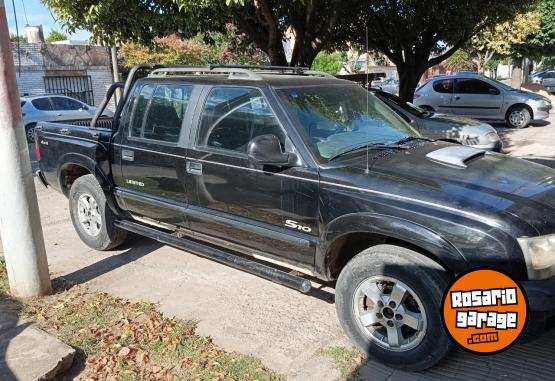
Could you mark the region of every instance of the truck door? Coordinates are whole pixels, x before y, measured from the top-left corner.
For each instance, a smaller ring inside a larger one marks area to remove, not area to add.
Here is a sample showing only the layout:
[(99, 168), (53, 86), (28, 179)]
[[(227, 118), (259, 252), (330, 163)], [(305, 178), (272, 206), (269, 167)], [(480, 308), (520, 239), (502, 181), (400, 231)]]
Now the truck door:
[(120, 129), (114, 139), (114, 162), (119, 164), (119, 172), (114, 169), (114, 180), (117, 187), (116, 194), (124, 209), (135, 215), (174, 225), (185, 225), (184, 211), (187, 200), (184, 178), (185, 170), (185, 146), (179, 142), (187, 135), (188, 125), (185, 121), (189, 111), (189, 103), (193, 90), (193, 86), (176, 84), (165, 84), (145, 83), (137, 85), (121, 117)]
[(261, 91), (254, 87), (212, 87), (207, 96), (199, 119), (195, 142), (187, 157), (187, 171), (192, 194), (196, 194), (187, 212), (191, 229), (210, 240), (219, 239), (245, 248), (255, 255), (260, 252), (275, 259), (295, 264), (304, 269), (313, 266), (316, 240), (318, 236), (318, 176), (316, 170), (300, 166), (291, 168), (271, 168), (256, 165), (248, 159), (246, 152), (248, 143), (256, 136), (270, 134), (278, 137), (285, 151), (294, 152), (292, 144)]

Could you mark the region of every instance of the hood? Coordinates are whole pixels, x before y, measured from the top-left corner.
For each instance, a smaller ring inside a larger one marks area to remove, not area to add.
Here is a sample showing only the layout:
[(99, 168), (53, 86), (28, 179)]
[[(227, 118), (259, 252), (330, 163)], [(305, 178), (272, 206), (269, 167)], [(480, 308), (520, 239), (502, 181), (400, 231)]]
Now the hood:
[(402, 196), (408, 197), (480, 214), (487, 213), (502, 219), (504, 215), (510, 215), (510, 219), (517, 218), (540, 234), (555, 233), (555, 170), (548, 167), (502, 154), (492, 153), (465, 146), (454, 145), (438, 142), (426, 142), (405, 150), (373, 152), (370, 155), (370, 172), (364, 176), (366, 158), (363, 154), (352, 161), (348, 170), (360, 175), (351, 177), (356, 182), (355, 186), (389, 192), (394, 189)]
[(518, 89), (520, 90), (515, 90), (509, 91), (509, 95), (516, 96), (517, 96), (524, 100), (542, 100), (551, 101), (546, 97), (542, 95), (528, 91)]

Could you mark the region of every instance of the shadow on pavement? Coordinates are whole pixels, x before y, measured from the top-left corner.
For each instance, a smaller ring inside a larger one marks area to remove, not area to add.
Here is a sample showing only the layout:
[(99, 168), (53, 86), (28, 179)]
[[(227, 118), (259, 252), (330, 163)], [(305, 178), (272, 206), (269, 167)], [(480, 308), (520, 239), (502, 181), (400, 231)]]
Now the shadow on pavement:
[(130, 235), (124, 244), (117, 251), (125, 250), (119, 254), (111, 255), (99, 261), (61, 277), (65, 281), (75, 284), (84, 283), (100, 276), (120, 267), (124, 266), (137, 260), (159, 249), (163, 245), (150, 239), (134, 235)]
[(535, 380), (555, 380), (555, 365), (553, 361), (553, 351), (555, 347), (555, 331), (552, 330), (539, 339), (530, 343), (517, 345), (505, 352), (490, 356), (481, 356), (468, 353), (458, 349), (453, 351), (448, 357), (433, 368), (420, 372), (410, 372), (392, 369), (375, 361), (369, 361), (345, 378), (350, 381), (361, 380), (367, 380), (378, 381), (383, 380), (394, 381), (434, 381), (455, 380), (466, 381), (499, 379), (512, 381)]
[(0, 295), (0, 379), (3, 381), (20, 381), (12, 371), (7, 362), (7, 351), (10, 344), (11, 340), (17, 336), (28, 327), (32, 323), (23, 323), (18, 326), (19, 318), (19, 307), (17, 302), (10, 300), (3, 295)]
[(555, 158), (528, 158), (525, 160), (528, 160), (532, 162), (544, 165), (552, 168), (555, 169)]

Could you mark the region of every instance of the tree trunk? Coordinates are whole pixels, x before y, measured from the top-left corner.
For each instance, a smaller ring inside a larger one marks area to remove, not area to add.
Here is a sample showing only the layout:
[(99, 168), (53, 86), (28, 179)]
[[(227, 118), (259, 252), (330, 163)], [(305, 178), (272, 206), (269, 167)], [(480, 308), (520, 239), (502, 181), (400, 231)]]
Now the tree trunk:
[(414, 93), (417, 86), (424, 71), (419, 69), (417, 65), (397, 65), (397, 69), (399, 76), (399, 97), (408, 102), (412, 102), (414, 97)]
[(521, 87), (522, 81), (522, 59), (520, 58), (515, 58), (513, 61), (513, 66), (511, 78), (511, 87), (518, 89), (522, 88)]

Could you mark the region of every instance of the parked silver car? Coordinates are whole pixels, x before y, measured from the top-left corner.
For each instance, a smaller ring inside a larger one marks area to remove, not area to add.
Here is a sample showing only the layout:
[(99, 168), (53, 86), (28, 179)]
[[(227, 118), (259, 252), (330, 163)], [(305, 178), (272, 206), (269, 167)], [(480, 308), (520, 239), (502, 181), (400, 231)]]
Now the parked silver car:
[(378, 87), (382, 90), (389, 93), (394, 94), (398, 94), (399, 90), (399, 81), (395, 79), (391, 78), (387, 78), (389, 79), (384, 80)]
[(536, 84), (540, 84), (542, 79), (543, 78), (551, 72), (555, 72), (555, 69), (551, 68), (552, 69), (544, 69), (530, 74), (529, 81), (532, 83)]
[(544, 73), (539, 83), (546, 88), (546, 90), (550, 93), (555, 93), (555, 70), (551, 70), (553, 71), (548, 71)]
[[(90, 118), (95, 114), (96, 108), (73, 98), (61, 95), (45, 95), (39, 96), (21, 98), (21, 106), (26, 134), (28, 143), (34, 142), (35, 136), (35, 127), (38, 122), (49, 121), (59, 121), (79, 119)], [(114, 116), (110, 111), (106, 111), (104, 116)]]
[(522, 128), (528, 126), (531, 121), (549, 118), (549, 110), (552, 108), (551, 101), (546, 97), (533, 93), (516, 89), (502, 83), (478, 74), (464, 73), (435, 77), (416, 90), (414, 104), (426, 110), (458, 115), (462, 115), (481, 120), (496, 121), (506, 121), (512, 128)]
[(502, 142), (495, 129), (489, 124), (465, 117), (456, 115), (449, 115), (441, 114), (431, 111), (426, 111), (416, 106), (409, 102), (405, 102), (397, 96), (388, 92), (376, 89), (370, 89), (371, 92), (416, 129), (423, 135), (432, 139), (451, 140), (479, 149), (500, 152), (503, 147)]

